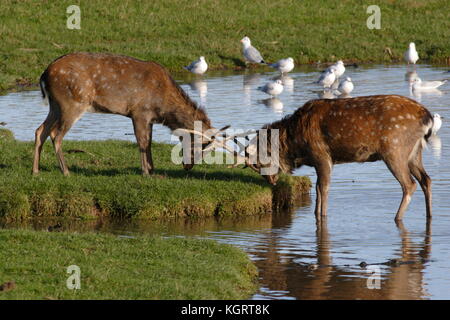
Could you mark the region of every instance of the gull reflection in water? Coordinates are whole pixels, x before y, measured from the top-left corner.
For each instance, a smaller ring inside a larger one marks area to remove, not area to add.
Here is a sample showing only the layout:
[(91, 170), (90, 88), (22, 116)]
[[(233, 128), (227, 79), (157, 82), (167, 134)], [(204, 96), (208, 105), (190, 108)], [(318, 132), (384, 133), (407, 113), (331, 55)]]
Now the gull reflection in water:
[(442, 150), (442, 143), (441, 138), (437, 135), (434, 134), (429, 138), (429, 142), (431, 146), (433, 155), (437, 158), (440, 159)]
[(271, 80), (281, 80), (284, 87), (284, 91), (289, 92), (294, 92), (294, 84), (295, 80), (291, 77), (287, 75), (280, 75), (275, 77)]
[(347, 98), (352, 98), (352, 97), (351, 95), (346, 93), (343, 93), (339, 95), (336, 97), (340, 99)]
[(282, 113), (283, 111), (283, 104), (281, 100), (275, 97), (271, 97), (273, 98), (269, 98), (262, 100), (260, 100), (259, 103), (261, 103), (269, 107), (276, 113)]
[(440, 96), (443, 94), (441, 90), (437, 89), (428, 89), (414, 90), (411, 85), (410, 88), (410, 95), (414, 97), (419, 103), (420, 101), (421, 103), (422, 95), (433, 95)]
[(244, 102), (246, 106), (251, 106), (251, 96), (252, 88), (257, 86), (259, 82), (260, 78), (260, 74), (256, 73), (253, 73), (249, 74), (245, 74), (243, 77), (243, 85), (244, 95), (245, 97)]
[(203, 106), (204, 105), (206, 104), (207, 90), (207, 83), (205, 80), (201, 79), (197, 79), (189, 83), (190, 88), (195, 91), (197, 91), (200, 97), (200, 102)]
[(334, 99), (338, 97), (334, 94), (333, 90), (327, 89), (325, 89), (322, 91), (317, 92), (319, 98), (322, 99)]
[(415, 71), (407, 71), (405, 74), (405, 81), (407, 81), (410, 85), (411, 86), (414, 81), (414, 80), (419, 78), (418, 73)]

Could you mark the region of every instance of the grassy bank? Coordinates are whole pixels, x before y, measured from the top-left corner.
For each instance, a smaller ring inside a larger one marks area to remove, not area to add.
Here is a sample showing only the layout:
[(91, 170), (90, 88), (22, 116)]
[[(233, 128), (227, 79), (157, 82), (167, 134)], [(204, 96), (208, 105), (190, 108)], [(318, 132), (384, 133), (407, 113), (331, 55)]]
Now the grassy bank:
[(286, 208), (292, 203), (297, 195), (309, 191), (310, 183), (309, 178), (295, 177), (284, 177), (273, 191), (264, 179), (249, 169), (230, 169), (225, 165), (198, 165), (188, 172), (184, 171), (181, 165), (174, 165), (170, 159), (172, 146), (164, 144), (153, 143), (153, 155), (156, 169), (155, 174), (147, 178), (140, 175), (140, 159), (136, 144), (124, 141), (65, 141), (63, 146), (67, 163), (72, 175), (66, 178), (60, 173), (51, 142), (46, 142), (41, 159), (41, 170), (40, 175), (32, 178), (31, 169), (33, 150), (33, 143), (16, 141), (9, 130), (1, 129), (0, 137), (0, 217), (12, 220), (33, 217), (49, 217), (54, 216), (84, 218), (94, 218), (100, 216), (127, 218), (153, 218), (223, 216), (230, 215), (250, 215), (270, 212), (274, 209)]
[[(144, 1), (123, 0), (103, 1), (87, 1), (77, 0), (49, 1), (25, 0), (21, 1), (3, 0), (0, 4), (0, 31), (2, 42), (0, 49), (0, 91), (36, 83), (39, 76), (48, 64), (58, 56), (75, 51), (89, 51), (112, 52), (160, 62), (172, 71), (182, 71), (181, 67), (201, 55), (206, 56), (211, 69), (242, 68), (241, 44), (239, 40), (247, 34), (268, 62), (290, 56), (298, 63), (304, 63), (334, 61), (339, 58), (348, 61), (381, 62), (394, 62), (400, 60), (409, 42), (415, 41), (422, 61), (449, 63), (450, 51), (448, 0), (401, 0), (397, 1), (381, 0), (371, 3), (355, 0), (331, 1), (299, 0), (259, 1), (212, 1), (208, 0)], [(67, 13), (65, 8), (74, 4), (79, 5), (81, 10), (81, 30), (70, 30), (66, 28)], [(366, 12), (368, 4), (377, 4), (381, 10), (381, 30), (369, 30), (365, 24), (369, 16)]]
[[(8, 289), (0, 290), (0, 300), (7, 299), (247, 299), (256, 289), (256, 269), (244, 252), (229, 245), (219, 244), (213, 241), (192, 239), (165, 239), (153, 237), (121, 238), (113, 235), (97, 234), (88, 234), (50, 233), (20, 230), (0, 230), (0, 286), (8, 282), (14, 282)], [(66, 285), (69, 275), (66, 268), (73, 264), (80, 268), (81, 290), (69, 290)]]

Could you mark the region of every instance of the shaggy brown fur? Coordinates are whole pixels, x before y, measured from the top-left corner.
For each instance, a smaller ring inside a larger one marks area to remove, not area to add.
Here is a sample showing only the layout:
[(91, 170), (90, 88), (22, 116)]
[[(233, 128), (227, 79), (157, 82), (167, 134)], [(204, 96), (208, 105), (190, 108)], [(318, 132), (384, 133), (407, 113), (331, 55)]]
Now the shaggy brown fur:
[[(280, 171), (291, 173), (293, 169), (306, 165), (314, 167), (318, 176), (317, 185), (316, 217), (326, 215), (328, 191), (332, 166), (339, 163), (360, 162), (369, 162), (383, 160), (401, 185), (403, 190), (403, 198), (395, 219), (400, 221), (416, 187), (412, 175), (418, 180), (425, 194), (427, 215), (431, 218), (431, 182), (422, 165), (422, 142), (430, 137), (433, 120), (429, 111), (423, 106), (415, 101), (405, 97), (394, 95), (378, 95), (364, 97), (330, 100), (323, 99), (310, 101), (291, 115), (281, 120), (265, 126), (266, 129), (279, 129), (279, 145)], [(276, 176), (265, 176), (272, 184), (277, 180)]]
[(49, 135), (52, 139), (62, 172), (66, 175), (69, 173), (61, 149), (62, 139), (72, 126), (86, 111), (93, 112), (119, 114), (132, 119), (135, 133), (141, 155), (142, 172), (145, 176), (152, 171), (153, 167), (151, 152), (152, 128), (154, 123), (160, 123), (174, 130), (179, 128), (194, 129), (194, 121), (201, 121), (204, 130), (212, 129), (211, 122), (203, 109), (197, 106), (173, 79), (165, 68), (155, 62), (143, 61), (130, 57), (110, 54), (88, 53), (73, 53), (61, 57), (52, 62), (41, 76), (40, 83), (43, 96), (48, 96), (50, 107), (48, 116), (44, 123), (36, 130), (35, 153), (33, 167), (33, 174), (38, 173), (40, 155), (43, 144)]

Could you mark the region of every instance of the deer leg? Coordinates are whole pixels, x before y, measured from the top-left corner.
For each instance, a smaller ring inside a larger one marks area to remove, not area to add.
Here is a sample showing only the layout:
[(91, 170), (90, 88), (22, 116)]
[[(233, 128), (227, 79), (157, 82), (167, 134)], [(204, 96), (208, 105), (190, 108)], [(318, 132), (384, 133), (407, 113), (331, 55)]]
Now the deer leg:
[(427, 174), (423, 166), (422, 159), (422, 155), (420, 151), (419, 151), (414, 158), (413, 157), (409, 163), (410, 174), (411, 173), (419, 183), (421, 187), (425, 197), (426, 207), (426, 212), (427, 218), (431, 218), (432, 214), (432, 202), (431, 183), (431, 179)]
[(53, 126), (50, 131), (50, 137), (52, 141), (54, 147), (55, 141), (55, 140), (58, 130), (58, 125), (60, 124), (56, 123), (57, 124)]
[(402, 199), (395, 218), (395, 221), (399, 221), (402, 220), (404, 214), (411, 200), (411, 195), (415, 192), (416, 188), (416, 184), (411, 175), (410, 170), (406, 162), (393, 161), (385, 160), (387, 166), (391, 172), (401, 185), (403, 193)]
[(40, 157), (42, 150), (44, 144), (50, 133), (52, 127), (56, 121), (56, 117), (51, 110), (46, 119), (36, 131), (35, 134), (35, 144), (34, 157), (32, 173), (35, 175), (38, 174), (39, 170)]
[(69, 171), (67, 166), (65, 163), (65, 161), (62, 149), (62, 141), (65, 135), (71, 127), (67, 128), (66, 126), (61, 126), (60, 128), (56, 130), (56, 132), (55, 136), (52, 140), (53, 142), (54, 148), (60, 167), (61, 171), (65, 176), (69, 176)]
[(133, 119), (133, 123), (134, 129), (135, 134), (141, 157), (141, 161), (142, 175), (144, 176), (148, 176), (150, 172), (150, 162), (148, 158), (149, 153), (150, 139), (149, 126), (149, 122), (143, 119)]
[(64, 137), (70, 129), (78, 120), (84, 112), (83, 108), (78, 108), (74, 107), (70, 110), (77, 110), (69, 114), (62, 114), (61, 118), (54, 129), (53, 127), (50, 133), (53, 143), (56, 155), (62, 172), (65, 176), (69, 176), (69, 171), (67, 166), (65, 162), (64, 155), (62, 149), (62, 142)]
[(153, 125), (154, 124), (150, 123), (149, 128), (149, 133), (147, 153), (147, 157), (148, 165), (150, 173), (154, 172), (153, 171), (154, 165), (153, 167), (152, 152), (151, 153), (152, 135)]
[(328, 198), (328, 194), (331, 178), (331, 172), (332, 166), (330, 160), (321, 160), (316, 164), (315, 168), (317, 176), (316, 190), (317, 194), (315, 211), (316, 219), (321, 219), (321, 217), (325, 217), (327, 214)]
[(319, 186), (319, 179), (317, 176), (316, 189), (316, 197), (315, 212), (316, 220), (319, 221), (320, 221), (321, 217), (321, 194)]

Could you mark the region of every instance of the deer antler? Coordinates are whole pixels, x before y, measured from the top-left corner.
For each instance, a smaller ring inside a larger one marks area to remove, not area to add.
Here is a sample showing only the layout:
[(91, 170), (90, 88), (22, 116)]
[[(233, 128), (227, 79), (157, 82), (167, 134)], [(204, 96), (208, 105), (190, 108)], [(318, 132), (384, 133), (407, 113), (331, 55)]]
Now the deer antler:
[[(245, 163), (248, 167), (248, 159), (247, 155), (241, 157), (240, 153), (243, 151), (245, 152), (246, 145), (243, 145), (237, 141), (237, 137), (245, 137), (246, 140), (249, 141), (248, 137), (249, 135), (257, 133), (257, 130), (250, 130), (248, 131), (232, 135), (225, 137), (222, 136), (223, 139), (219, 140), (214, 140), (208, 147), (204, 149), (204, 152), (208, 152), (218, 147), (222, 148), (227, 151), (233, 154), (237, 162), (233, 165), (229, 167), (236, 167), (240, 164)], [(231, 140), (239, 147), (239, 151), (234, 150), (225, 143)]]
[(222, 129), (217, 129), (217, 131), (210, 137), (207, 136), (201, 132), (195, 130), (182, 128), (179, 128), (174, 131), (174, 133), (182, 131), (183, 132), (189, 133), (193, 134), (198, 135), (210, 141), (215, 140), (217, 134), (224, 131), (230, 127), (230, 125), (227, 125), (227, 126), (220, 128)]
[[(247, 163), (248, 157), (239, 155), (243, 150), (244, 152), (246, 146), (241, 144), (242, 143), (237, 143), (237, 138), (241, 137), (245, 137), (248, 142), (248, 136), (257, 133), (257, 130), (252, 129), (245, 132), (227, 136), (224, 131), (230, 127), (226, 125), (224, 128), (218, 129), (216, 133), (210, 137), (198, 131), (190, 129), (180, 128), (175, 130), (174, 133), (179, 132), (184, 132), (201, 136), (210, 142), (206, 148), (202, 150), (204, 155), (205, 154), (214, 150), (217, 148), (221, 148), (229, 152), (234, 155), (235, 159), (238, 160), (235, 164), (230, 167), (235, 167), (243, 163)], [(239, 151), (234, 150), (234, 149), (227, 145), (227, 142), (233, 140), (238, 147), (239, 147)], [(216, 139), (221, 138), (223, 139)]]
[(175, 135), (176, 134), (180, 132), (184, 132), (193, 134), (198, 135), (210, 141), (214, 140), (213, 139), (212, 137), (209, 137), (204, 134), (201, 132), (194, 130), (182, 128), (177, 128), (179, 129), (174, 130)]

